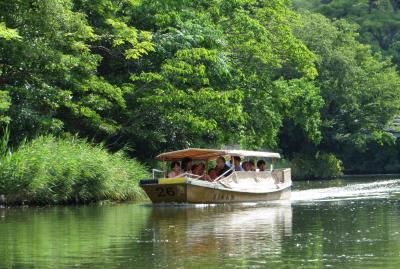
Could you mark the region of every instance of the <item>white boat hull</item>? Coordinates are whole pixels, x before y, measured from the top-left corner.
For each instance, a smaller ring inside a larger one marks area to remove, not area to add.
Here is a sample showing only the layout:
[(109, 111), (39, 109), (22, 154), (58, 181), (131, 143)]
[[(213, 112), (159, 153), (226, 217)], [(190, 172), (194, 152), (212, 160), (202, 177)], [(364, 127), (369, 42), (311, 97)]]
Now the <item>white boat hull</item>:
[[(250, 188), (243, 188), (237, 182), (248, 180), (248, 178), (239, 178), (240, 180), (235, 179), (230, 181), (226, 181), (222, 184), (218, 182), (209, 182), (201, 180), (183, 178), (176, 180), (170, 178), (171, 184), (168, 179), (161, 180), (160, 183), (140, 184), (145, 191), (153, 203), (193, 203), (197, 204), (218, 203), (253, 202), (258, 201), (281, 200), (290, 198), (291, 188), (292, 183), (290, 179), (285, 177), (283, 172), (281, 179), (273, 182), (264, 182), (255, 180), (255, 184)], [(288, 175), (290, 176), (290, 171)]]

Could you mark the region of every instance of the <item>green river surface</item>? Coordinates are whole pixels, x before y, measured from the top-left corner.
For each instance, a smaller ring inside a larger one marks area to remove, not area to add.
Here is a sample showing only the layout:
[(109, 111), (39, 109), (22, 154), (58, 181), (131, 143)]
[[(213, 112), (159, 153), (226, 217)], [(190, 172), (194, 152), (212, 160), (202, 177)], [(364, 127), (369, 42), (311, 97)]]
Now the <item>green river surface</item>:
[(295, 183), (292, 192), (292, 198), (288, 201), (216, 205), (153, 206), (148, 202), (110, 205), (68, 206), (37, 208), (0, 208), (0, 268), (364, 268), (400, 268), (400, 179), (385, 180), (339, 180), (319, 182), (305, 182)]

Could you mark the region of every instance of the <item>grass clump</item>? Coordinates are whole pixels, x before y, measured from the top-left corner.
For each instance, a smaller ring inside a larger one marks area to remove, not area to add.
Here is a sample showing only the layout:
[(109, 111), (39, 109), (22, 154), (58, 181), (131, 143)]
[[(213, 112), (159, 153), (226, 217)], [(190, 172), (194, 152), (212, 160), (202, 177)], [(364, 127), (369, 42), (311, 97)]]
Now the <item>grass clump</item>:
[(3, 145), (0, 160), (0, 193), (8, 204), (55, 204), (86, 203), (104, 200), (120, 201), (133, 200), (139, 200), (145, 197), (143, 192), (138, 185), (139, 179), (149, 177), (148, 173), (143, 165), (132, 159), (127, 158), (122, 152), (111, 154), (101, 145), (93, 145), (84, 140), (73, 137), (60, 139), (50, 136), (41, 136), (28, 143), (24, 143), (15, 151), (5, 150)]

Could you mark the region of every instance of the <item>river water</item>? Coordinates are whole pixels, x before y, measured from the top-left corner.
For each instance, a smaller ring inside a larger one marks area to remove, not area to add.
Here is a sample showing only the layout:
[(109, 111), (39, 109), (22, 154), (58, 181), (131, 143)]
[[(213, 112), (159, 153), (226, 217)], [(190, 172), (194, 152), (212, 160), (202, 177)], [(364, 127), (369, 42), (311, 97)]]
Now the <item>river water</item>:
[(294, 183), (291, 201), (226, 205), (160, 206), (154, 207), (148, 203), (93, 206), (80, 206), (33, 208), (0, 208), (0, 268), (279, 268), (400, 268), (400, 180), (362, 181), (336, 180), (332, 181)]

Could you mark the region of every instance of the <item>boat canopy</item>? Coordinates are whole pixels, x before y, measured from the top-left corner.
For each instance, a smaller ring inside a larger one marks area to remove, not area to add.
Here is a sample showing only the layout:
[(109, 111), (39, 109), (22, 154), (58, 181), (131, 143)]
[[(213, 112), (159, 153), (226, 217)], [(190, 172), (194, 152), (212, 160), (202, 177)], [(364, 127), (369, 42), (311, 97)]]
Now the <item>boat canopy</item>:
[(218, 157), (227, 155), (231, 156), (250, 157), (255, 157), (276, 158), (280, 158), (280, 154), (271, 152), (252, 151), (242, 150), (221, 150), (207, 149), (191, 148), (159, 154), (156, 158), (157, 160), (168, 161), (180, 160), (184, 158), (190, 158), (194, 160), (198, 160), (213, 159)]

